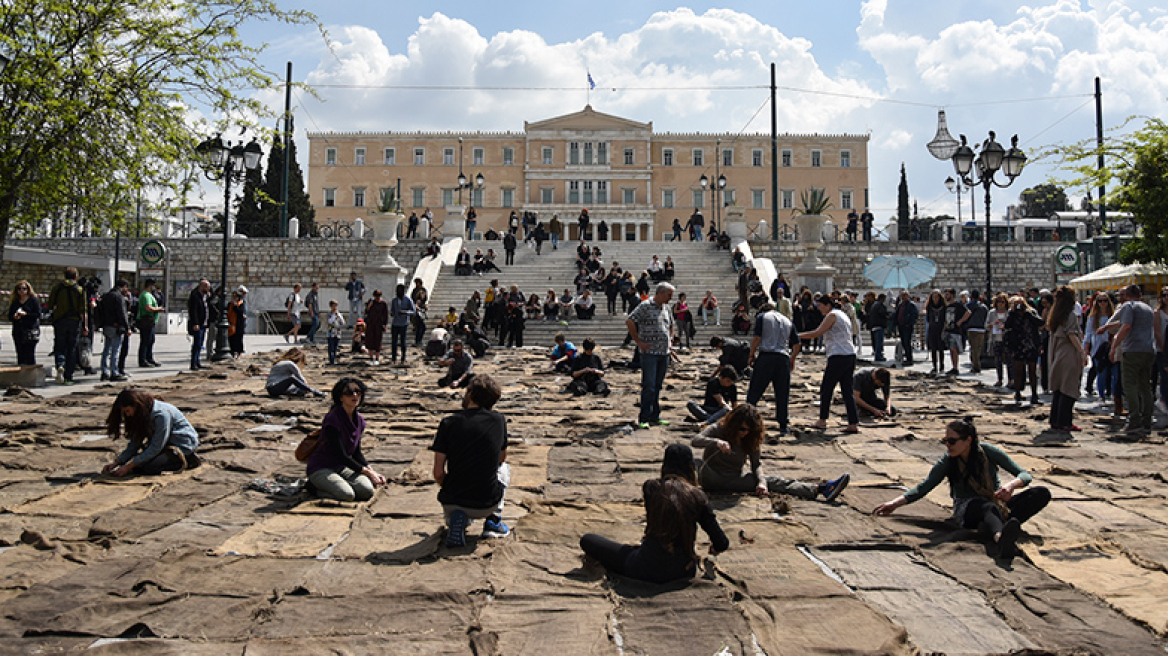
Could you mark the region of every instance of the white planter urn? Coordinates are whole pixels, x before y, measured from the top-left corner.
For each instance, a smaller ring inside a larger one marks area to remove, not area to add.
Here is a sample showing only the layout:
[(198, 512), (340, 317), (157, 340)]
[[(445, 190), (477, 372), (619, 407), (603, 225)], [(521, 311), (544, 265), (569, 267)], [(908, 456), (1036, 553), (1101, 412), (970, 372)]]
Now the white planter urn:
[(388, 248), (394, 246), (398, 243), (397, 235), (398, 227), (405, 219), (404, 214), (397, 212), (384, 213), (380, 212), (372, 212), (364, 222), (374, 233), (373, 243), (382, 248)]
[(806, 252), (805, 257), (793, 271), (793, 281), (796, 286), (806, 286), (813, 292), (829, 293), (832, 289), (836, 269), (818, 258), (817, 251), (824, 245), (823, 236), (824, 227), (831, 220), (829, 216), (819, 215), (801, 215), (794, 218), (799, 231), (799, 242)]

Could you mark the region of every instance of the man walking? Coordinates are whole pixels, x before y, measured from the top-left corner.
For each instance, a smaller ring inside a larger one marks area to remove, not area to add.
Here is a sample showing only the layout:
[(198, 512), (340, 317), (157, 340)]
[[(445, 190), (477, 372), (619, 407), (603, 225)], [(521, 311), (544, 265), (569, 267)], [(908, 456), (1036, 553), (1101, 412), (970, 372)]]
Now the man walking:
[(554, 251), (558, 249), (558, 245), (563, 228), (563, 224), (558, 217), (558, 214), (554, 214), (548, 225), (551, 243)]
[(886, 297), (882, 292), (871, 305), (868, 310), (867, 322), (872, 341), (873, 353), (873, 362), (884, 362), (884, 347), (885, 333), (889, 318), (888, 310), (885, 304)]
[(291, 323), (291, 328), (284, 336), (286, 342), (296, 343), (299, 331), (302, 323), (301, 314), (304, 309), (303, 299), (300, 293), (302, 286), (297, 282), (293, 287), (292, 293), (285, 300), (286, 314)]
[(395, 289), (395, 296), (392, 300), (390, 306), (391, 334), (391, 365), (397, 358), (399, 343), (401, 352), (400, 363), (404, 365), (406, 361), (406, 336), (412, 318), (416, 311), (416, 307), (411, 298), (406, 295), (406, 284), (398, 284)]
[(669, 422), (660, 418), (659, 396), (667, 371), (674, 325), (673, 316), (668, 305), (675, 289), (670, 283), (662, 282), (657, 285), (654, 297), (640, 304), (627, 316), (626, 325), (629, 333), (639, 349), (641, 365), (641, 403), (638, 421), (639, 428), (647, 429), (652, 424), (667, 426)]
[(125, 376), (118, 374), (118, 363), (123, 337), (129, 330), (129, 322), (124, 297), (128, 283), (124, 280), (118, 280), (115, 285), (101, 297), (97, 312), (101, 318), (101, 325), (104, 338), (104, 346), (101, 358), (101, 380), (118, 382), (127, 380)]
[(315, 337), (320, 326), (319, 313), (320, 315), (319, 298), (319, 284), (313, 281), (310, 291), (305, 298), (305, 306), (310, 318), (310, 326), (306, 338), (310, 344), (315, 345)]
[(1142, 301), (1142, 293), (1139, 285), (1130, 285), (1123, 290), (1125, 302), (1119, 309), (1114, 320), (1119, 326), (1117, 334), (1111, 342), (1110, 359), (1114, 362), (1121, 362), (1121, 372), (1124, 394), (1128, 402), (1129, 415), (1127, 430), (1129, 434), (1144, 435), (1152, 428), (1153, 402), (1151, 375), (1155, 360), (1155, 352), (1153, 328), (1154, 313), (1150, 307)]
[(776, 418), (780, 436), (789, 434), (789, 398), (791, 373), (794, 361), (801, 348), (801, 343), (791, 321), (776, 310), (771, 303), (763, 303), (755, 320), (749, 362), (753, 368), (746, 399), (747, 404), (757, 406), (768, 386), (773, 386)]
[(154, 294), (156, 287), (155, 281), (149, 278), (144, 281), (143, 290), (139, 297), (136, 321), (140, 336), (138, 355), (138, 367), (157, 367), (162, 366), (154, 360), (153, 351), (155, 339), (155, 329), (157, 317), (162, 311)]
[(960, 302), (955, 289), (946, 289), (943, 294), (945, 302), (943, 339), (950, 353), (952, 368), (947, 374), (953, 376), (958, 375), (959, 355), (963, 347), (962, 336), (964, 327), (969, 317), (969, 312), (965, 304)]
[(356, 272), (351, 272), (349, 281), (346, 283), (345, 288), (350, 306), (350, 324), (355, 326), (358, 319), (362, 318), (363, 314), (363, 299), (365, 290), (365, 286), (362, 281), (358, 280)]
[(971, 370), (975, 373), (980, 373), (982, 369), (981, 360), (985, 344), (986, 330), (985, 326), (988, 318), (988, 308), (980, 302), (980, 292), (975, 289), (970, 292), (971, 299), (967, 305), (969, 311), (968, 318), (965, 324), (970, 353)]
[(916, 324), (919, 314), (919, 310), (907, 291), (902, 291), (899, 302), (896, 308), (896, 323), (902, 347), (903, 357), (902, 363), (905, 368), (913, 365), (913, 347), (912, 343)]
[(61, 384), (72, 384), (75, 370), (77, 366), (77, 355), (80, 336), (88, 330), (85, 320), (87, 314), (85, 293), (77, 282), (78, 270), (74, 267), (67, 267), (64, 271), (64, 279), (56, 283), (50, 292), (47, 304), (51, 311), (54, 330), (54, 354), (56, 370), (56, 383)]
[(202, 278), (197, 285), (191, 292), (188, 298), (188, 333), (192, 339), (190, 369), (195, 372), (203, 367), (200, 362), (200, 355), (206, 338), (210, 312), (208, 305), (210, 289), (210, 282)]

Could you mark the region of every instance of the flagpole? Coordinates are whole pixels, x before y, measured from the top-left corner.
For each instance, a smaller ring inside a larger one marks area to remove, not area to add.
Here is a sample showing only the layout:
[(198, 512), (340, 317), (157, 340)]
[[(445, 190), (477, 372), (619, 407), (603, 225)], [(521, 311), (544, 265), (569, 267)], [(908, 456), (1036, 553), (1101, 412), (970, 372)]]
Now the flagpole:
[(586, 70), (586, 105), (590, 105), (590, 95), (591, 89), (593, 85), (592, 80), (590, 75), (590, 71)]

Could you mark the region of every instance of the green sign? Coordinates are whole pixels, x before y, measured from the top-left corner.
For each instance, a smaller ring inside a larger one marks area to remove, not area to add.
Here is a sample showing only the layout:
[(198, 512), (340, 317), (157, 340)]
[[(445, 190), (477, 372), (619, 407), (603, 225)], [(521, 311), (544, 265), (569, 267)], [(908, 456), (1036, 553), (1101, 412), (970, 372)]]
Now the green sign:
[(163, 243), (157, 240), (152, 240), (145, 243), (142, 248), (141, 253), (142, 260), (148, 264), (152, 265), (156, 265), (164, 260), (166, 256), (166, 249)]
[(1075, 271), (1079, 268), (1080, 257), (1076, 247), (1072, 245), (1065, 245), (1056, 250), (1055, 257), (1058, 264), (1064, 271)]

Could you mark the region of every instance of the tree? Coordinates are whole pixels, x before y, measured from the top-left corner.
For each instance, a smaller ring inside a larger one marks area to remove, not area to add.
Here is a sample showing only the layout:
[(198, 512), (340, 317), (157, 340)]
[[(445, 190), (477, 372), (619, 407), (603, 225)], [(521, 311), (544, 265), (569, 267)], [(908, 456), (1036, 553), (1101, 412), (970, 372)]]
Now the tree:
[(242, 194), (236, 204), (235, 212), (236, 230), (250, 237), (267, 236), (273, 236), (265, 233), (262, 219), (261, 200), (258, 192), (262, 184), (262, 174), (257, 166), (257, 170), (249, 170), (245, 172)]
[(239, 38), (240, 26), (259, 19), (298, 24), (317, 22), (308, 12), (281, 10), (274, 0), (7, 0), (0, 4), (0, 45), (13, 60), (0, 76), (0, 258), (9, 232), (61, 214), (64, 206), (91, 231), (119, 227), (127, 220), (123, 207), (139, 190), (166, 187), (183, 197), (196, 180), (193, 149), (211, 130), (188, 119), (193, 109), (202, 109), (226, 122), (228, 116), (270, 117), (273, 113), (254, 98), (239, 95), (274, 86), (274, 78), (257, 61), (263, 47), (247, 45)]
[[(280, 236), (285, 234), (282, 224), (281, 208), (284, 162), (283, 134), (275, 134), (270, 148), (266, 171), (260, 190), (259, 227), (254, 236)], [(315, 212), (304, 186), (303, 174), (297, 160), (295, 139), (292, 139), (289, 151), (291, 155), (288, 176), (288, 218), (298, 218), (300, 223), (300, 234), (306, 238), (315, 232)]]
[(902, 161), (898, 191), (897, 221), (898, 227), (898, 239), (904, 241), (908, 241), (910, 233), (910, 220), (909, 197), (908, 188), (904, 163)]
[(1022, 191), (1019, 197), (1022, 213), (1022, 217), (1027, 218), (1039, 217), (1043, 218), (1050, 217), (1053, 213), (1066, 211), (1071, 209), (1064, 188), (1051, 183), (1043, 183)]
[[(1134, 221), (1140, 229), (1135, 239), (1124, 246), (1120, 254), (1120, 262), (1168, 262), (1168, 123), (1153, 117), (1132, 134), (1106, 138), (1101, 146), (1090, 140), (1055, 150), (1064, 157), (1064, 169), (1074, 175), (1067, 185), (1072, 188), (1083, 187), (1090, 189), (1105, 185), (1109, 192), (1101, 200), (1109, 211), (1130, 212)], [(1099, 169), (1095, 163), (1100, 154), (1104, 155), (1105, 166)]]

